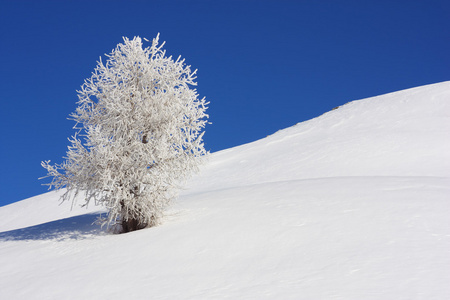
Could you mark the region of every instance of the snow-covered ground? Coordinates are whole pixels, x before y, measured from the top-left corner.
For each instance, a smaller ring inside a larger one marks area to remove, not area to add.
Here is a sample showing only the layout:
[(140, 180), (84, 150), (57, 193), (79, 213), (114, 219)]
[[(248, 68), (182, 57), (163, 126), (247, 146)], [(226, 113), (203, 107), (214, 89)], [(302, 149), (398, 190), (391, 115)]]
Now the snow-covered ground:
[(450, 81), (348, 103), (317, 118), (280, 131), (262, 140), (212, 154), (200, 173), (191, 180), (168, 212), (164, 222), (161, 226), (122, 235), (111, 235), (92, 223), (101, 210), (95, 207), (70, 209), (71, 203), (58, 204), (58, 193), (51, 192), (0, 208), (0, 299), (319, 299), (450, 299)]

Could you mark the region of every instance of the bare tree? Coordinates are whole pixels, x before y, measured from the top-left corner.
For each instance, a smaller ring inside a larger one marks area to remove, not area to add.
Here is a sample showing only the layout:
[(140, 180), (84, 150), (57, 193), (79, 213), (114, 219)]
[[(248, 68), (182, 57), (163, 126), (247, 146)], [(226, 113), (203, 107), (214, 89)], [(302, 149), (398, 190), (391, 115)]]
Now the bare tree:
[(69, 116), (76, 121), (76, 134), (69, 139), (70, 143), (65, 160), (62, 164), (50, 165), (50, 161), (44, 161), (41, 165), (49, 171), (47, 177), (52, 177), (49, 188), (61, 189), (66, 187), (66, 192), (62, 195), (63, 200), (72, 199), (81, 192), (85, 195), (85, 206), (93, 201), (106, 207), (109, 215), (103, 222), (108, 225), (121, 223), (123, 233), (158, 224), (164, 210), (177, 193), (179, 187), (192, 173), (197, 171), (202, 156), (206, 154), (202, 140), (204, 127), (208, 116), (205, 112), (207, 103), (204, 98), (199, 100), (197, 91), (191, 87), (196, 85), (196, 73), (180, 57), (176, 60), (165, 56), (165, 52), (158, 43), (159, 35), (152, 42), (151, 47), (143, 48), (141, 37), (136, 37), (131, 40), (126, 38), (108, 56), (105, 64), (100, 59), (91, 77), (87, 79), (78, 92), (78, 108)]

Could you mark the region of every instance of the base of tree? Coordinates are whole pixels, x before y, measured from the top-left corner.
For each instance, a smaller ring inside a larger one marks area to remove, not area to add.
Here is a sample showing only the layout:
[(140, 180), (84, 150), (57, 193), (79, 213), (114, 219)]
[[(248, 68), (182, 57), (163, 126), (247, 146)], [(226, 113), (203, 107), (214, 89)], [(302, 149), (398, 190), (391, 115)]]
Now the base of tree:
[(149, 224), (144, 224), (140, 222), (136, 219), (129, 219), (127, 220), (122, 220), (121, 224), (122, 228), (121, 233), (125, 233), (134, 231), (146, 228), (148, 225)]

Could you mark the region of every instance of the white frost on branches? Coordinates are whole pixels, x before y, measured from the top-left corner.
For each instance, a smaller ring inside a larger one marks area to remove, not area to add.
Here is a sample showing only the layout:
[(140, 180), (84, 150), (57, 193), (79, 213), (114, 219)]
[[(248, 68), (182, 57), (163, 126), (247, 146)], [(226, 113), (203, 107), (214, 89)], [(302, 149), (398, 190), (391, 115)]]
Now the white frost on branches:
[(78, 94), (78, 108), (69, 116), (77, 122), (77, 133), (69, 139), (70, 144), (65, 160), (62, 164), (50, 165), (50, 160), (42, 163), (52, 181), (48, 185), (57, 189), (67, 188), (67, 192), (63, 195), (63, 200), (71, 199), (80, 192), (85, 192), (86, 205), (92, 201), (107, 207), (108, 217), (104, 222), (109, 225), (119, 222), (123, 223), (135, 220), (140, 228), (157, 224), (165, 208), (176, 195), (180, 184), (193, 173), (197, 171), (201, 156), (206, 154), (202, 140), (203, 134), (202, 130), (206, 124), (208, 116), (205, 112), (207, 103), (204, 98), (199, 100), (196, 90), (189, 86), (196, 86), (196, 70), (192, 71), (180, 57), (176, 60), (165, 56), (164, 43), (158, 45), (159, 33), (150, 47), (143, 48), (141, 38), (136, 37), (131, 40), (124, 38), (124, 43), (118, 45), (107, 57), (106, 64), (100, 60), (91, 77), (85, 80)]

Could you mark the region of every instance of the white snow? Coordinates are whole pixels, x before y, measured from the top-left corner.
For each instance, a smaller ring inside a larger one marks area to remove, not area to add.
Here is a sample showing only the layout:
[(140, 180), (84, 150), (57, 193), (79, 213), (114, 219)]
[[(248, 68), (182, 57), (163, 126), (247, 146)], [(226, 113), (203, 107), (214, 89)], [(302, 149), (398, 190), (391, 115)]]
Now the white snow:
[(168, 212), (161, 226), (122, 235), (109, 234), (92, 223), (102, 209), (95, 207), (70, 209), (70, 203), (58, 204), (58, 193), (51, 192), (0, 208), (0, 299), (314, 299), (450, 299), (450, 81), (348, 103), (317, 118), (280, 131), (262, 140), (212, 154), (200, 174), (192, 179)]

